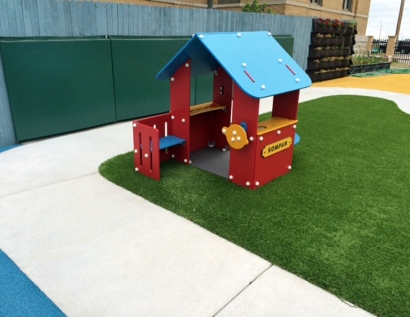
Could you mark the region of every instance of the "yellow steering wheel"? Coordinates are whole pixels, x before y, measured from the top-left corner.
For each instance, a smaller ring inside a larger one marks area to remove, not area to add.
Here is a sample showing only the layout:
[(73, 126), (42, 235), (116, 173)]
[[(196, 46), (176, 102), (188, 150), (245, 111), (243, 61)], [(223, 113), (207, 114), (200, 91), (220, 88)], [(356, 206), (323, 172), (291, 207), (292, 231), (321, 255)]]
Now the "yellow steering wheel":
[(240, 125), (236, 124), (233, 124), (228, 127), (223, 127), (222, 129), (222, 133), (226, 136), (228, 143), (232, 148), (237, 149), (241, 149), (249, 143), (245, 129)]

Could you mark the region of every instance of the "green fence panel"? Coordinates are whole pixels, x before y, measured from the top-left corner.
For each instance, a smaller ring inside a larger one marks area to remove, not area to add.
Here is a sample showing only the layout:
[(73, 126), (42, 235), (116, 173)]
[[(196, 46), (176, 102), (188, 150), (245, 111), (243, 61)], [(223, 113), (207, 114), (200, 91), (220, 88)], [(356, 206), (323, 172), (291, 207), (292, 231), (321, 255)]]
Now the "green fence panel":
[(293, 56), (294, 43), (294, 39), (292, 36), (288, 35), (275, 35), (274, 38), (290, 56)]
[(96, 39), (61, 39), (55, 40), (47, 39), (13, 40), (1, 39), (0, 44), (7, 87), (16, 137), (19, 142), (83, 129), (108, 123), (115, 122), (115, 112), (113, 83), (111, 61), (110, 41), (104, 38)]
[[(190, 38), (135, 38), (115, 37), (110, 40), (103, 38), (63, 38), (0, 39), (0, 47), (16, 137), (18, 142), (50, 136), (83, 129), (114, 122), (152, 115), (169, 111), (169, 82), (156, 81), (156, 74), (185, 44)], [(191, 105), (212, 101), (213, 74), (191, 79)], [(294, 39), (290, 36), (274, 36), (277, 41), (292, 55)]]
[(211, 102), (213, 99), (213, 73), (211, 73), (211, 74), (195, 78), (195, 99), (194, 104), (200, 104), (208, 102)]
[[(112, 37), (112, 50), (114, 81), (116, 104), (116, 116), (118, 121), (141, 117), (166, 112), (170, 110), (170, 90), (168, 81), (159, 81), (155, 78), (157, 74), (187, 42), (189, 38), (128, 38)], [(195, 92), (195, 87), (192, 87), (192, 91)], [(195, 96), (191, 94), (193, 101)]]

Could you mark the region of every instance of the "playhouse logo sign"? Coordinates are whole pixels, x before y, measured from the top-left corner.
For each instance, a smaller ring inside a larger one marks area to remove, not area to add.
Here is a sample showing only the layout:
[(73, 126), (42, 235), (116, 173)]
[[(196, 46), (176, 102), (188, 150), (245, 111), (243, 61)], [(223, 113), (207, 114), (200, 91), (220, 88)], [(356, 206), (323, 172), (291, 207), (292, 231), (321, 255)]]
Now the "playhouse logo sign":
[(265, 146), (262, 152), (262, 156), (266, 158), (267, 157), (277, 153), (286, 149), (290, 147), (292, 143), (292, 138), (290, 137), (283, 139), (274, 143), (268, 144), (270, 145)]

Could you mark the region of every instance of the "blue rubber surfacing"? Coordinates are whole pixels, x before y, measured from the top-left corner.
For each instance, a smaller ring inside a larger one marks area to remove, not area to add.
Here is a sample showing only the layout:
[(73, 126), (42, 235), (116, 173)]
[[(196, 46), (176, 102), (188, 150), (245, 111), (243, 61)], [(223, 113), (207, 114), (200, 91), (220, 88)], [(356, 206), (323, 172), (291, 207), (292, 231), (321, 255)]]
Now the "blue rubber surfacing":
[(0, 317), (49, 317), (47, 316), (54, 317), (66, 316), (16, 265), (1, 249), (0, 252)]
[(2, 147), (0, 147), (0, 153), (3, 152), (10, 150), (19, 146), (21, 145), (17, 144), (15, 145), (8, 146)]

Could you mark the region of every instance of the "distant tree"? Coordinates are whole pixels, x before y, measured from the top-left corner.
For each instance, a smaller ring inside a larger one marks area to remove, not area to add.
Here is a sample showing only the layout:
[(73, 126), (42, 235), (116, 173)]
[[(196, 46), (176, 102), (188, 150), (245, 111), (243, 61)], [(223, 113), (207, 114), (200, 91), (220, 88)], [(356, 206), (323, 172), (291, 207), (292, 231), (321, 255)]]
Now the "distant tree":
[(262, 13), (274, 14), (272, 13), (274, 12), (270, 9), (267, 9), (266, 11), (266, 4), (259, 5), (259, 4), (257, 0), (253, 0), (253, 2), (252, 4), (246, 3), (242, 10), (243, 12)]

